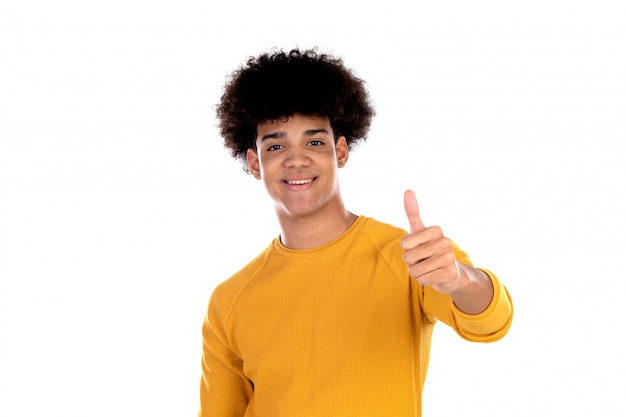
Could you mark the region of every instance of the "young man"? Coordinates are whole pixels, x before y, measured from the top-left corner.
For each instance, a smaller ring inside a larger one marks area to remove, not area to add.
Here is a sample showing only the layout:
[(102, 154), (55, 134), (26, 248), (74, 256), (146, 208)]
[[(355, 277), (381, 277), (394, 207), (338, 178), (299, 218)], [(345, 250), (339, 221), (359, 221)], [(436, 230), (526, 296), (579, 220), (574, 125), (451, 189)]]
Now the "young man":
[(513, 308), (508, 292), (492, 272), (474, 268), (466, 254), (444, 235), (439, 227), (426, 227), (421, 222), (416, 198), (412, 191), (405, 192), (405, 208), (411, 232), (348, 211), (341, 198), (337, 171), (346, 165), (351, 148), (366, 136), (374, 112), (363, 82), (344, 66), (342, 60), (310, 50), (275, 51), (251, 59), (230, 77), (217, 110), (221, 133), (232, 156), (242, 161), (245, 170), (263, 183), (274, 204), (281, 232), (268, 248), (234, 275), (216, 287), (212, 294), (203, 328), (203, 354), (199, 417), (277, 417), (420, 416), (421, 395), (428, 365), (433, 325), (439, 320), (452, 327), (460, 336), (470, 341), (493, 342), (504, 336), (512, 323)]

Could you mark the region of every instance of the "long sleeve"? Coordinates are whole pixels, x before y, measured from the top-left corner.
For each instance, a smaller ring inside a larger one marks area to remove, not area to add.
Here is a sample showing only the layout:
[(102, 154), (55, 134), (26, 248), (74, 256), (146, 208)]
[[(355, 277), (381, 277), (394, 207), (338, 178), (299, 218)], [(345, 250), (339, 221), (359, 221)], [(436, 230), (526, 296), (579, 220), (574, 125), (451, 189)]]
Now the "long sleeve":
[(200, 389), (200, 409), (197, 417), (243, 417), (253, 390), (252, 385), (243, 372), (243, 361), (230, 347), (227, 340), (225, 324), (220, 314), (218, 306), (219, 300), (214, 296), (210, 300), (208, 312), (205, 318), (202, 331), (203, 339), (202, 374)]
[[(512, 323), (513, 311), (513, 306), (511, 298), (506, 288), (493, 273), (485, 269), (479, 268), (488, 275), (492, 282), (494, 293), (492, 301), (485, 311), (476, 315), (470, 315), (463, 312), (456, 307), (448, 295), (441, 294), (428, 287), (422, 289), (422, 303), (423, 309), (429, 319), (438, 319), (449, 325), (464, 339), (476, 342), (493, 342), (502, 338), (508, 331)], [(458, 261), (467, 265), (472, 266), (469, 256), (454, 244), (455, 255)]]

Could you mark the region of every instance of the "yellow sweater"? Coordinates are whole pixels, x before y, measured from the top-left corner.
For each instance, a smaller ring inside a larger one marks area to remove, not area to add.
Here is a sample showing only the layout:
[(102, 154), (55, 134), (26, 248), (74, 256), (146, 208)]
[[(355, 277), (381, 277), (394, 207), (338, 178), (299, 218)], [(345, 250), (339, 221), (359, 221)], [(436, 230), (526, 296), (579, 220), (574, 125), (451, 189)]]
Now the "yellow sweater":
[[(507, 290), (488, 270), (495, 289), (494, 299), (485, 312), (471, 317), (455, 307), (450, 297), (420, 285), (408, 275), (398, 241), (407, 233), (403, 230), (365, 217), (359, 217), (349, 230), (333, 242), (313, 250), (289, 250), (277, 239), (260, 255), (232, 277), (216, 287), (211, 297), (203, 330), (203, 370), (200, 393), (200, 417), (360, 417), (421, 416), (421, 395), (428, 365), (433, 326), (438, 319), (451, 326), (462, 337), (470, 341), (493, 342), (504, 336), (511, 324), (513, 309)], [(468, 256), (455, 246), (457, 260), (471, 266)]]

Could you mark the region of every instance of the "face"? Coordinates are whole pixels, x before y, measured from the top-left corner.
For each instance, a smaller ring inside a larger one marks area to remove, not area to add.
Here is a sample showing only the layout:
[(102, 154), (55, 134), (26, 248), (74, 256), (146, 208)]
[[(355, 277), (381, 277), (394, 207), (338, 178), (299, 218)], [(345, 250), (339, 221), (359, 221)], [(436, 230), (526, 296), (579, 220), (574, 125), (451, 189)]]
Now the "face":
[(343, 208), (338, 185), (338, 168), (344, 165), (348, 157), (348, 148), (344, 137), (340, 136), (336, 141), (328, 117), (305, 116), (297, 114), (289, 117), (260, 123), (257, 127), (256, 150), (248, 149), (247, 159), (250, 172), (257, 178), (263, 180), (266, 188), (275, 205), (278, 215), (294, 217), (309, 216), (317, 214), (332, 215), (333, 210), (339, 210)]

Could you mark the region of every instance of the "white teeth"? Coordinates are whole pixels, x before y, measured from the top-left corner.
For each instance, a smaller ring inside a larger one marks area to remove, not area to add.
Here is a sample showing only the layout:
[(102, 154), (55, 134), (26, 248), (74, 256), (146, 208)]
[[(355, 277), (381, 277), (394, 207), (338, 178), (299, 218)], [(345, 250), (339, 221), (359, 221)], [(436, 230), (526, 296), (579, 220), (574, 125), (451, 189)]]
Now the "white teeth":
[(287, 181), (288, 184), (293, 185), (299, 185), (311, 183), (314, 180), (310, 179), (306, 179), (308, 180), (299, 180)]

